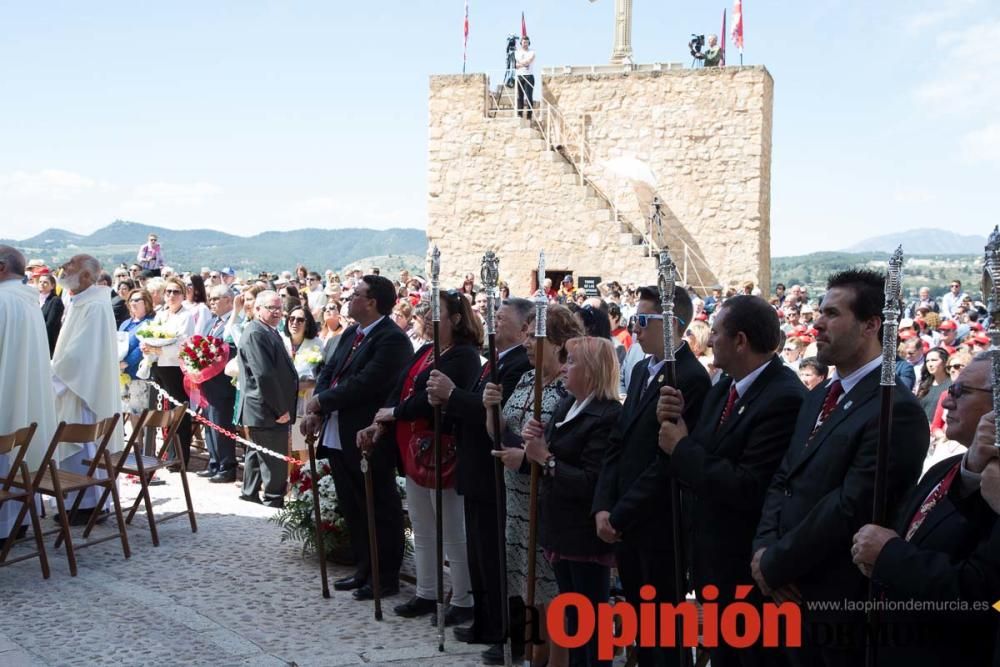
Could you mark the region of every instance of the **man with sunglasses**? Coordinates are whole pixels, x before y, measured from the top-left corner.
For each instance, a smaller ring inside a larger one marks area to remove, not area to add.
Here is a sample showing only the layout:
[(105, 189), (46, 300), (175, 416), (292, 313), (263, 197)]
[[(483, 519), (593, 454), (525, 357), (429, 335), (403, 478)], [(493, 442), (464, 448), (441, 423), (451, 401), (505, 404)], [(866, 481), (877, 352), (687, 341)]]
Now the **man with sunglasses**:
[[(231, 483), (236, 481), (235, 441), (230, 437), (207, 427), (205, 431), (206, 445), (210, 455), (209, 467), (204, 471), (199, 472), (198, 476), (207, 478), (210, 483)], [(202, 393), (208, 402), (206, 418), (228, 430), (232, 430), (234, 412), (235, 390), (228, 375), (220, 373), (201, 385)], [(207, 330), (207, 335), (223, 340), (225, 328), (233, 308), (233, 295), (225, 285), (220, 284), (210, 288), (208, 304), (213, 316)], [(236, 348), (231, 343), (227, 343), (228, 351), (227, 360), (232, 358)]]
[[(851, 562), (849, 551), (853, 534), (872, 517), (876, 449), (879, 435), (882, 309), (884, 305), (884, 276), (870, 270), (848, 270), (830, 276), (815, 325), (819, 362), (836, 367), (829, 381), (810, 392), (799, 411), (791, 443), (768, 489), (753, 545), (751, 573), (762, 593), (778, 602), (802, 603), (802, 647), (787, 652), (790, 663), (804, 667), (831, 665), (855, 666), (863, 663), (865, 617), (860, 607), (867, 598), (867, 582)], [(893, 518), (899, 501), (909, 492), (921, 472), (929, 441), (929, 424), (913, 393), (896, 384), (888, 456), (887, 505)], [(848, 600), (857, 604), (856, 609), (808, 607), (805, 602)], [(826, 633), (835, 631), (840, 641), (830, 642)]]
[[(903, 505), (893, 529), (871, 524), (865, 525), (854, 536), (851, 555), (858, 568), (877, 585), (879, 594), (890, 600), (914, 600), (942, 602), (996, 600), (989, 592), (1000, 590), (1000, 575), (994, 566), (984, 566), (984, 557), (997, 517), (980, 496), (979, 475), (996, 455), (993, 437), (981, 438), (976, 428), (992, 408), (991, 359), (988, 353), (975, 358), (948, 389), (943, 403), (948, 412), (946, 436), (969, 448), (967, 452), (944, 459), (928, 471)], [(897, 641), (879, 650), (879, 665), (946, 665), (960, 647), (964, 664), (990, 664), (997, 627), (997, 613), (990, 608), (975, 611), (892, 612), (882, 617)]]
[[(669, 460), (658, 448), (657, 439), (660, 425), (656, 415), (657, 399), (666, 379), (664, 369), (663, 317), (659, 292), (656, 287), (642, 287), (638, 294), (636, 341), (650, 357), (634, 367), (619, 422), (612, 430), (603, 468), (600, 474), (592, 507), (597, 533), (601, 539), (616, 546), (615, 555), (626, 598), (631, 605), (649, 602), (676, 602), (686, 591), (676, 591), (674, 581), (674, 546), (672, 529)], [(693, 429), (698, 419), (704, 399), (711, 385), (707, 372), (688, 347), (682, 336), (693, 313), (690, 295), (682, 288), (677, 288), (674, 299), (675, 326), (674, 332), (677, 386), (686, 398), (683, 419), (689, 429)], [(673, 664), (677, 657), (676, 649), (642, 648), (638, 652), (639, 666)], [(648, 583), (656, 589), (655, 600), (640, 599), (639, 589)]]
[[(364, 478), (360, 468), (361, 454), (357, 444), (357, 433), (371, 424), (378, 409), (384, 405), (413, 354), (413, 347), (408, 337), (389, 317), (396, 300), (396, 291), (391, 281), (382, 276), (366, 275), (355, 286), (347, 309), (355, 324), (343, 331), (335, 346), (328, 346), (324, 365), (317, 380), (314, 396), (307, 405), (300, 432), (321, 434), (317, 456), (330, 461), (340, 509), (346, 519), (356, 560), (356, 573), (333, 582), (336, 590), (354, 590), (353, 597), (358, 600), (373, 599), (370, 557), (367, 538), (367, 517)], [(394, 473), (396, 456), (394, 446), (375, 446), (369, 460), (372, 474), (381, 594), (385, 597), (399, 592), (398, 578), (404, 552), (403, 513)]]

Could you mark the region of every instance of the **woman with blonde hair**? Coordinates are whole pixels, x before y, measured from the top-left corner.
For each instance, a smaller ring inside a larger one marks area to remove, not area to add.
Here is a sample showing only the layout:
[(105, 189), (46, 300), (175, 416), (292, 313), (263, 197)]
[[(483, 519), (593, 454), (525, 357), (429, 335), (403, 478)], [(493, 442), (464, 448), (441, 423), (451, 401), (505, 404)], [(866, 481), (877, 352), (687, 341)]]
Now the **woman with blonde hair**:
[[(529, 463), (525, 456), (523, 429), (533, 417), (535, 374), (542, 374), (542, 423), (546, 425), (567, 393), (563, 383), (563, 367), (567, 358), (566, 342), (583, 335), (580, 325), (567, 307), (551, 303), (546, 310), (546, 337), (541, 343), (544, 347), (542, 369), (534, 368), (523, 375), (501, 410), (500, 419), (502, 450), (493, 452), (505, 465), (507, 566), (509, 595), (524, 595), (527, 588), (529, 508)], [(543, 607), (559, 593), (558, 584), (551, 564), (538, 546), (535, 555), (535, 604), (540, 610), (540, 617), (544, 619)], [(487, 430), (493, 435), (493, 412), (501, 405), (502, 388), (489, 382), (484, 389), (483, 402), (487, 409)], [(565, 663), (566, 649), (549, 644), (551, 666)], [(531, 363), (535, 363), (535, 339), (530, 335), (524, 343)], [(533, 313), (526, 319), (530, 330), (535, 318)], [(494, 654), (499, 650), (502, 659), (502, 647), (496, 646), (490, 649)], [(539, 658), (539, 647), (535, 647), (534, 658)], [(514, 642), (520, 647), (520, 637), (514, 637)]]
[[(610, 570), (614, 563), (613, 546), (599, 539), (594, 529), (591, 508), (611, 431), (620, 416), (622, 406), (618, 399), (619, 364), (613, 345), (607, 338), (579, 337), (567, 341), (564, 385), (568, 394), (557, 406), (546, 428), (533, 418), (524, 426), (525, 457), (543, 467), (538, 501), (539, 519), (538, 540), (554, 570), (560, 593), (576, 593), (584, 596), (595, 606), (608, 602), (610, 589)], [(597, 658), (597, 638), (595, 634), (584, 646), (570, 650), (570, 666), (611, 665)], [(577, 634), (576, 608), (570, 608), (567, 615), (567, 631), (571, 636)]]

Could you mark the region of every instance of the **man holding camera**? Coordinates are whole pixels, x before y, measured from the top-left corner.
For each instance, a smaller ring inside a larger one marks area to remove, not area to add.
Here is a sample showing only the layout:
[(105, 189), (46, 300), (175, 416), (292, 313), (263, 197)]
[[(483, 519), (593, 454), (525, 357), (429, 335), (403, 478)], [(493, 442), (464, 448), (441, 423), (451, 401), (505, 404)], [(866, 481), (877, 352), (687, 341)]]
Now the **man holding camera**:
[(718, 37), (713, 34), (707, 36), (707, 50), (701, 51), (706, 42), (705, 36), (693, 36), (694, 38), (689, 44), (689, 48), (692, 56), (696, 59), (703, 60), (703, 67), (715, 67), (720, 66), (722, 58), (722, 52), (718, 45)]

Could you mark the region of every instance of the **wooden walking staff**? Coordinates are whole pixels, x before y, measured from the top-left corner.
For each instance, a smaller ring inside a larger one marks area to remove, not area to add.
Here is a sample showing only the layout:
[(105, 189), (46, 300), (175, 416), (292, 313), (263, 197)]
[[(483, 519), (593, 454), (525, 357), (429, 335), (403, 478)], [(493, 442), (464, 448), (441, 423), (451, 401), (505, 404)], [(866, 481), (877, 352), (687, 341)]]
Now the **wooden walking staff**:
[(312, 494), (317, 550), (319, 557), (323, 598), (330, 598), (328, 579), (325, 545), (322, 527), (322, 520), (319, 496), (319, 478), (317, 470), (315, 448), (316, 434), (308, 433), (305, 438), (307, 444), (313, 492)]
[[(877, 525), (884, 525), (886, 521), (888, 458), (891, 437), (896, 368), (898, 320), (900, 315), (903, 253), (900, 245), (888, 261), (887, 274), (885, 282), (885, 301), (883, 313), (882, 355), (879, 424), (876, 458), (872, 522)], [(869, 604), (868, 620), (869, 630), (866, 641), (866, 666), (873, 667), (877, 664), (878, 612)], [(870, 604), (875, 599), (874, 585), (869, 580), (868, 600)]]
[[(504, 469), (500, 459), (494, 457), (494, 476), (500, 569), (500, 597), (502, 601), (501, 612), (504, 666), (511, 667), (512, 657), (507, 579), (505, 490)], [(480, 278), (487, 297), (486, 330), (488, 342), (490, 373), (490, 383), (496, 385), (500, 383), (498, 368), (499, 360), (496, 342), (496, 313), (498, 301), (499, 261), (493, 251), (487, 251), (483, 257)], [(492, 422), (494, 437), (494, 449), (502, 450), (502, 442), (499, 409), (492, 411)]]
[[(441, 435), (442, 407), (436, 404), (433, 409), (434, 430), (433, 435), (433, 451), (435, 475), (436, 532), (437, 584), (437, 610), (438, 650), (444, 652), (445, 621), (444, 601), (442, 511), (442, 485), (441, 468), (442, 464)], [(436, 244), (432, 250), (431, 273), (431, 304), (433, 335), (433, 369), (439, 372), (440, 344), (440, 288), (439, 284), (440, 264), (440, 252)]]
[(1000, 227), (995, 227), (988, 240), (985, 250), (982, 287), (984, 300), (990, 315), (990, 325), (987, 333), (991, 341), (989, 350), (991, 355), (992, 365), (992, 381), (994, 417), (997, 428), (995, 444), (1000, 449)]
[[(534, 395), (533, 418), (541, 423), (542, 417), (543, 368), (544, 354), (544, 342), (546, 338), (546, 309), (548, 304), (544, 288), (545, 272), (545, 261), (544, 252), (539, 252), (537, 283), (538, 287), (535, 298), (536, 311), (534, 341), (535, 356)], [(536, 574), (537, 526), (537, 512), (540, 466), (532, 461), (530, 465), (529, 509), (529, 524), (527, 552), (527, 577), (526, 608), (534, 608)], [(533, 655), (533, 646), (529, 641), (525, 653), (525, 664), (530, 665)]]
[[(676, 286), (676, 266), (672, 259), (664, 241), (661, 210), (661, 200), (656, 196), (653, 201), (652, 225), (658, 231), (660, 250), (658, 256), (658, 286), (663, 314), (663, 336), (665, 385), (677, 388), (674, 330), (675, 326), (674, 305), (674, 297)], [(685, 601), (687, 589), (686, 584), (680, 485), (672, 475), (670, 481), (672, 535), (673, 539), (674, 575), (674, 584), (678, 603)], [(682, 635), (679, 627), (676, 633), (680, 663), (684, 667), (692, 664), (691, 651), (684, 647), (680, 639)]]
[(364, 479), (366, 502), (366, 510), (368, 521), (369, 558), (371, 571), (374, 608), (374, 618), (378, 621), (382, 621), (380, 578), (380, 569), (378, 556), (373, 481), (368, 452), (363, 450), (360, 466)]

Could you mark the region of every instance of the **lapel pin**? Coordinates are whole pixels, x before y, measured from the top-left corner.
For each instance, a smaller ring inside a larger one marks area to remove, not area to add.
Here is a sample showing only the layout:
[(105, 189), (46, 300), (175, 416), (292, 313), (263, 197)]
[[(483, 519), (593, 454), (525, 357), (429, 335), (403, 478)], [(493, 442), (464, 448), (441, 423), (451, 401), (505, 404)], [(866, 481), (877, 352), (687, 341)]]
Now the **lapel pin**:
[(740, 406), (740, 407), (737, 413), (738, 415), (742, 415), (745, 409), (745, 404), (744, 406)]
[(853, 401), (849, 400), (844, 404), (843, 408), (845, 411), (849, 409), (851, 406)]
[(657, 377), (657, 382), (661, 384), (664, 380), (664, 376), (665, 375), (661, 374)]

